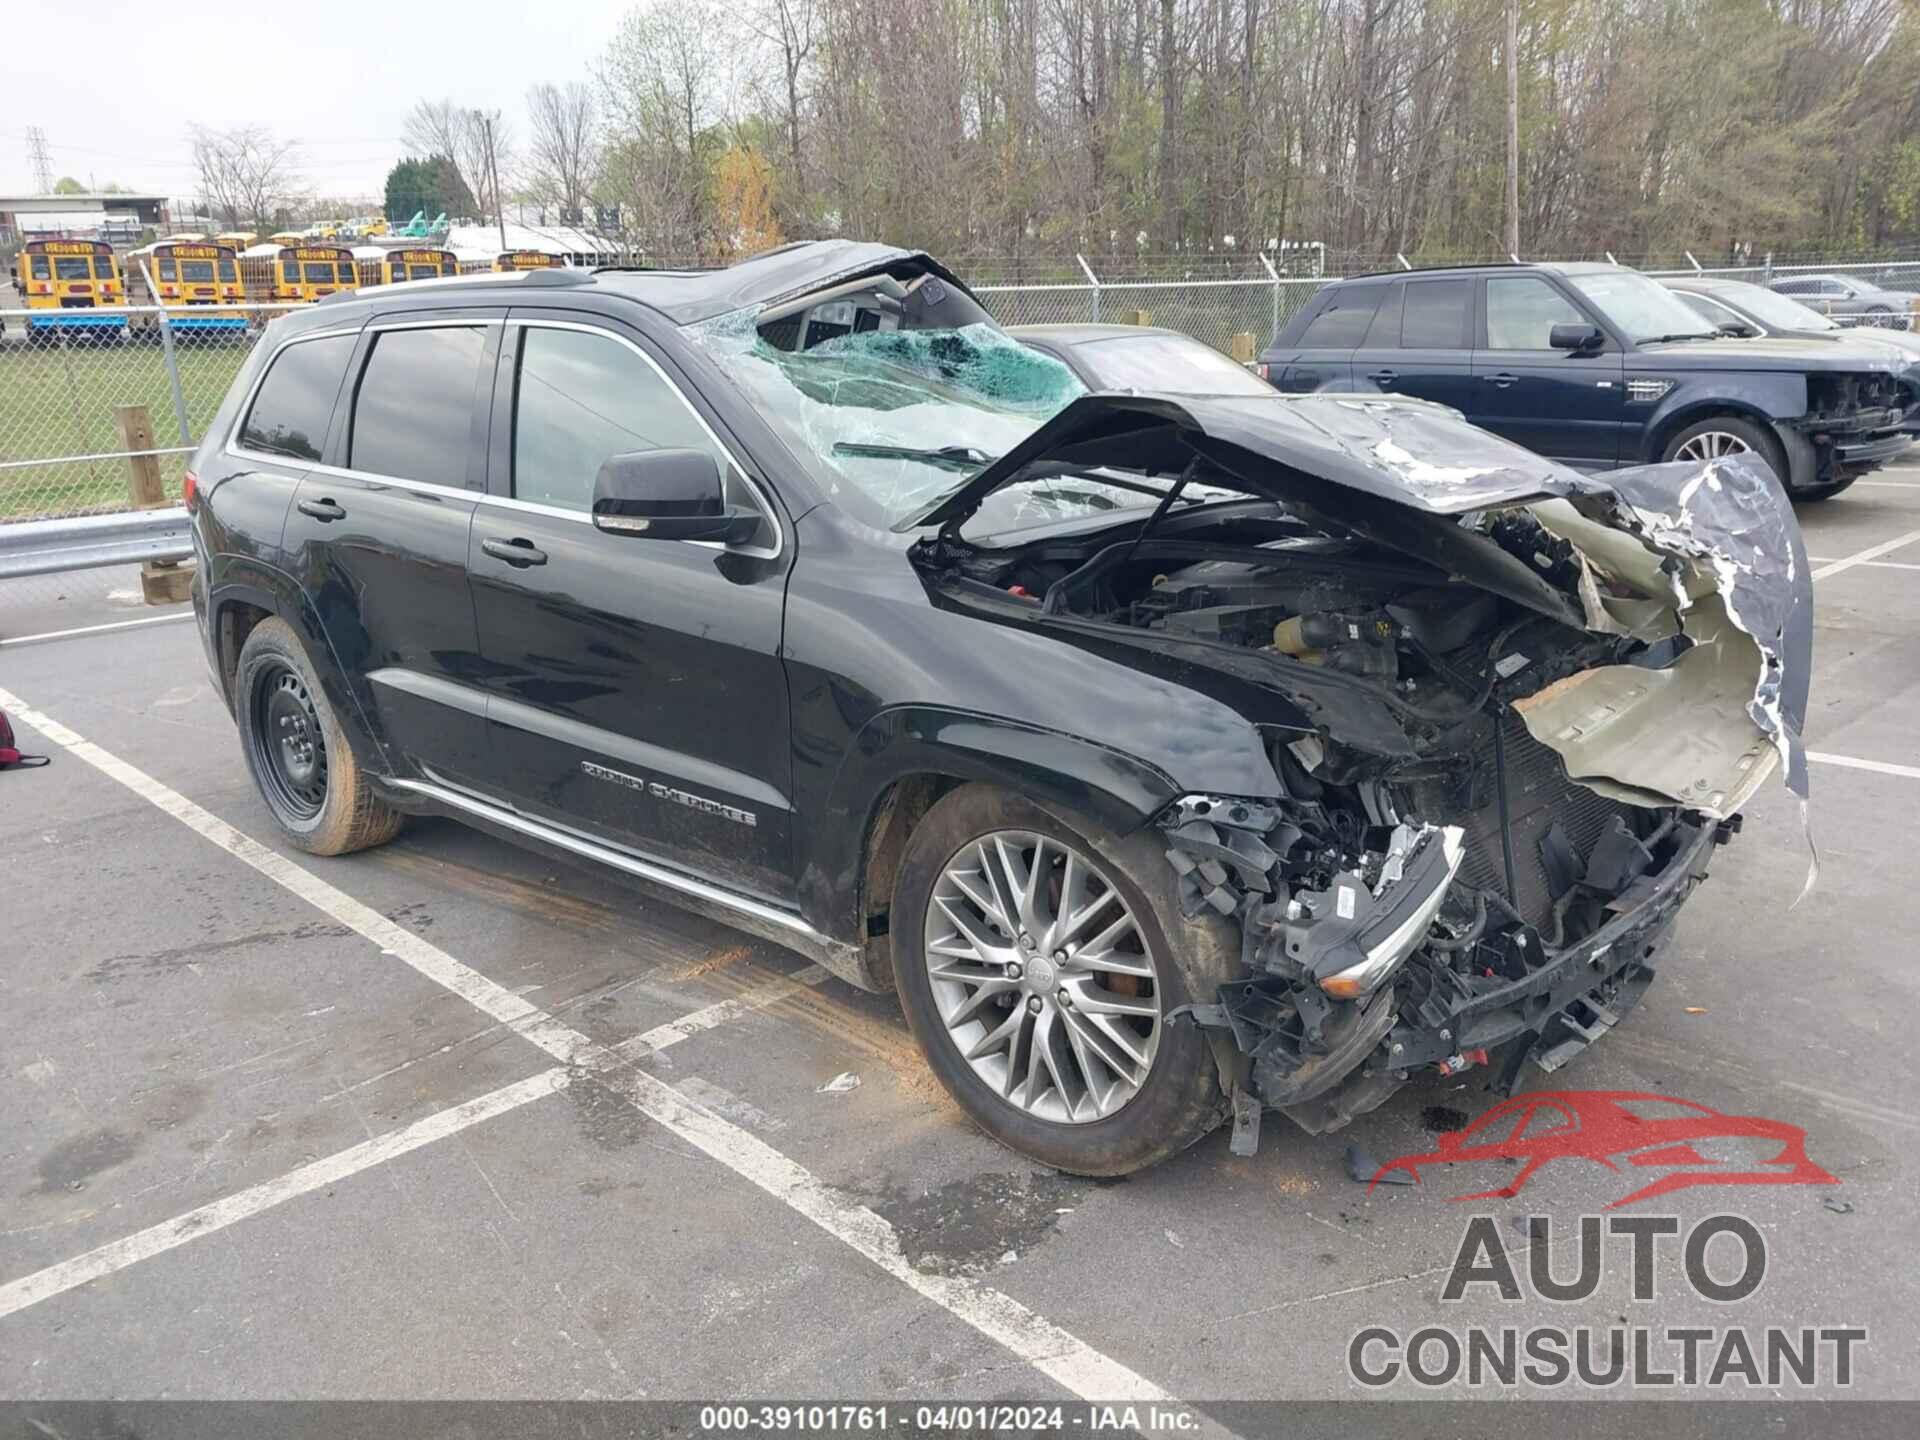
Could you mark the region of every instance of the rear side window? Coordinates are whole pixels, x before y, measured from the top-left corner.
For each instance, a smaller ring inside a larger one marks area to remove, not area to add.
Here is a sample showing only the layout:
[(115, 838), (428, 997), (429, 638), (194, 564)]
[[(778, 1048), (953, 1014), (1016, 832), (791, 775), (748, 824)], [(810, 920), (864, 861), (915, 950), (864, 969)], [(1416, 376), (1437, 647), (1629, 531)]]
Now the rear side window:
[(1337, 288), (1308, 326), (1299, 343), (1303, 349), (1352, 349), (1359, 345), (1387, 287), (1383, 285), (1358, 285)]
[(355, 341), (354, 336), (344, 335), (289, 344), (270, 363), (270, 367), (240, 428), (240, 444), (258, 452), (318, 462), (336, 400)]
[(1460, 349), (1467, 346), (1473, 281), (1467, 279), (1407, 282), (1401, 328), (1401, 344), (1408, 348)]
[(348, 467), (362, 471), (455, 488), (468, 486), (475, 390), (486, 345), (486, 330), (478, 325), (389, 330), (376, 334), (356, 391), (349, 446)]
[(524, 332), (517, 376), (513, 441), (513, 495), (526, 501), (583, 511), (590, 509), (595, 481), (602, 463), (615, 454), (662, 448), (692, 448), (714, 452), (724, 467), (728, 464), (679, 394), (639, 355), (609, 335), (529, 326)]

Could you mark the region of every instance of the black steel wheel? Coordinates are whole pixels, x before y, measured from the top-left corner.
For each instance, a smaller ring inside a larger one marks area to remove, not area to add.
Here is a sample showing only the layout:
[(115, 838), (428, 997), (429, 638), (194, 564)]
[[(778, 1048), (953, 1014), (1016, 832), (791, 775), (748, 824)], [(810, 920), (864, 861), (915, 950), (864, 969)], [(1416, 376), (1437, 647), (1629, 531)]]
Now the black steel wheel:
[(284, 663), (270, 666), (256, 679), (248, 740), (257, 747), (261, 758), (260, 773), (270, 805), (303, 822), (318, 817), (326, 801), (328, 773), (325, 739), (310, 691), (300, 675)]
[(276, 617), (258, 623), (242, 648), (233, 684), (234, 708), (247, 766), (278, 828), (290, 842), (313, 854), (337, 855), (383, 843), (399, 832), (405, 817), (378, 797), (338, 722), (300, 638), (286, 622)]

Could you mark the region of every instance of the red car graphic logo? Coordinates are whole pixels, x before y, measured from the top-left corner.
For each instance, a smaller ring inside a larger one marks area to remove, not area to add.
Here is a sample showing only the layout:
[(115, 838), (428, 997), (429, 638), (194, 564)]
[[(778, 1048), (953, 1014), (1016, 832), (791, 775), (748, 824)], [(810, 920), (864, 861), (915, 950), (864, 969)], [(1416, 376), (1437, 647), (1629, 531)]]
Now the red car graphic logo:
[(1514, 1197), (1541, 1166), (1563, 1158), (1587, 1159), (1614, 1171), (1666, 1171), (1603, 1208), (1612, 1209), (1699, 1185), (1838, 1184), (1836, 1177), (1807, 1158), (1803, 1128), (1759, 1117), (1726, 1115), (1691, 1101), (1643, 1092), (1569, 1091), (1526, 1093), (1504, 1101), (1461, 1131), (1440, 1134), (1432, 1152), (1402, 1156), (1381, 1166), (1369, 1184), (1369, 1192), (1390, 1172), (1404, 1171), (1418, 1182), (1422, 1166), (1481, 1161), (1520, 1161), (1520, 1168), (1507, 1183), (1495, 1189), (1449, 1197), (1455, 1201)]

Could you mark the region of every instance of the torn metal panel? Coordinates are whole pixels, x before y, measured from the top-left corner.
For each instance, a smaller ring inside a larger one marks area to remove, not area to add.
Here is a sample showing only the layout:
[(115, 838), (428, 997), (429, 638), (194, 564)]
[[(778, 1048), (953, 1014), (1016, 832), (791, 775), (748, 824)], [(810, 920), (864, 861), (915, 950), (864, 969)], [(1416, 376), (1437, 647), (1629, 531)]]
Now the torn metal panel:
[[(1801, 535), (1784, 491), (1765, 465), (1747, 455), (1713, 461), (1641, 467), (1612, 472), (1605, 479), (1616, 496), (1604, 524), (1566, 504), (1544, 503), (1531, 508), (1543, 527), (1569, 541), (1614, 590), (1609, 597), (1596, 597), (1611, 619), (1642, 640), (1666, 608), (1695, 648), (1708, 648), (1710, 658), (1677, 658), (1692, 678), (1687, 684), (1667, 685), (1689, 708), (1665, 711), (1687, 719), (1662, 741), (1669, 748), (1702, 745), (1719, 757), (1719, 767), (1695, 776), (1685, 792), (1634, 782), (1694, 805), (1701, 781), (1712, 781), (1707, 793), (1741, 794), (1723, 809), (1702, 805), (1711, 814), (1731, 813), (1758, 786), (1722, 718), (1708, 723), (1700, 706), (1732, 699), (1727, 688), (1741, 671), (1753, 677), (1740, 708), (1778, 753), (1789, 788), (1804, 800), (1808, 786), (1802, 739), (1812, 655), (1812, 579)], [(1537, 695), (1527, 723), (1544, 743), (1555, 744), (1543, 728), (1572, 717)], [(1587, 763), (1606, 768), (1593, 739), (1600, 718), (1595, 714), (1582, 726)], [(1629, 755), (1624, 743), (1612, 763), (1615, 769), (1647, 768), (1661, 757)], [(1620, 726), (1622, 737), (1638, 726)]]

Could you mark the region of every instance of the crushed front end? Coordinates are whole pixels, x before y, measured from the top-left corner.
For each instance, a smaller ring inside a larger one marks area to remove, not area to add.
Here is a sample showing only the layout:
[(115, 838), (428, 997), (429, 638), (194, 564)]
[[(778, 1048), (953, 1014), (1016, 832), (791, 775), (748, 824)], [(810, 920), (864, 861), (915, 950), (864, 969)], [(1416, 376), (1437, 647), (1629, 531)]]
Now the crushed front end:
[[(1709, 854), (1739, 826), (1684, 809), (1650, 810), (1602, 799), (1567, 780), (1555, 757), (1509, 718), (1502, 743), (1458, 758), (1459, 775), (1400, 788), (1380, 826), (1319, 803), (1264, 812), (1225, 800), (1189, 796), (1161, 820), (1187, 907), (1236, 914), (1242, 923), (1244, 975), (1186, 1013), (1232, 1041), (1229, 1066), (1234, 1087), (1314, 1133), (1338, 1128), (1378, 1105), (1418, 1070), (1450, 1074), (1498, 1061), (1502, 1085), (1512, 1087), (1527, 1062), (1556, 1070), (1630, 1011), (1650, 982), (1677, 909), (1706, 874)], [(1453, 824), (1398, 817), (1451, 813)], [(1448, 799), (1464, 799), (1473, 809), (1448, 810)]]

